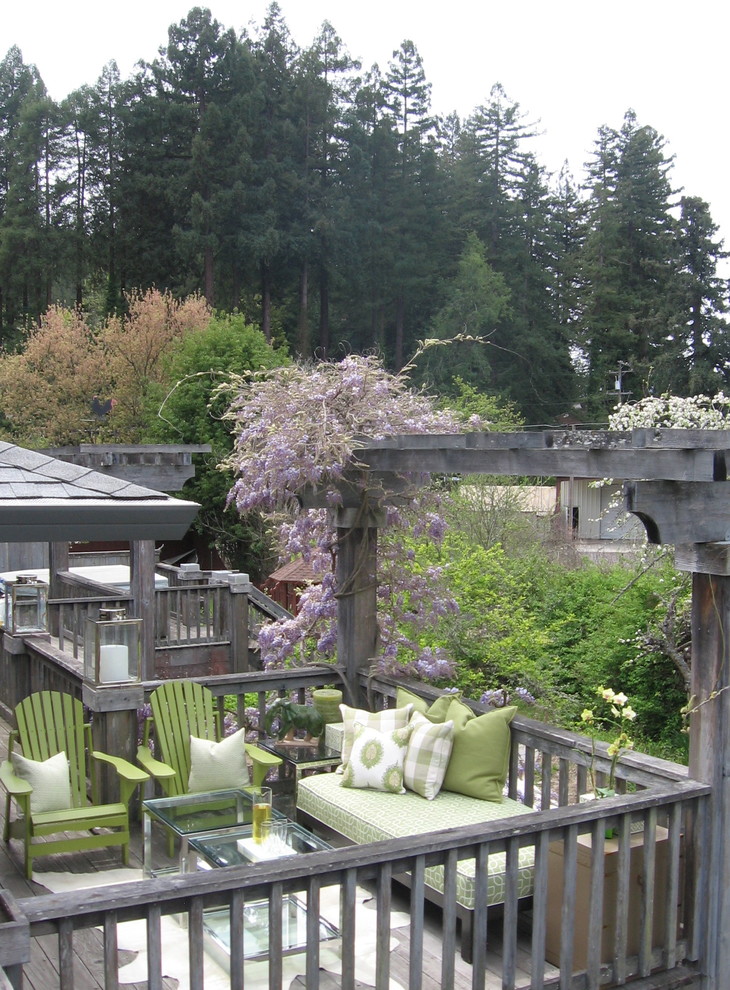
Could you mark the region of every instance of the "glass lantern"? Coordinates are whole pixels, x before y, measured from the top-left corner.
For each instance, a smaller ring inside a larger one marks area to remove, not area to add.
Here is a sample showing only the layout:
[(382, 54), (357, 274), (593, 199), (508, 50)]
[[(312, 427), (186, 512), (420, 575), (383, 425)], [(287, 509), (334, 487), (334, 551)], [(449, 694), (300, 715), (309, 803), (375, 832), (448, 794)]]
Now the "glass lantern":
[(5, 612), (4, 621), (5, 629), (13, 635), (43, 632), (47, 631), (47, 610), (48, 584), (39, 580), (35, 574), (17, 575), (15, 581), (5, 581)]
[(141, 665), (142, 619), (127, 618), (125, 608), (99, 609), (99, 620), (87, 618), (86, 622), (84, 646), (84, 677), (90, 683), (99, 685), (135, 682), (140, 681)]

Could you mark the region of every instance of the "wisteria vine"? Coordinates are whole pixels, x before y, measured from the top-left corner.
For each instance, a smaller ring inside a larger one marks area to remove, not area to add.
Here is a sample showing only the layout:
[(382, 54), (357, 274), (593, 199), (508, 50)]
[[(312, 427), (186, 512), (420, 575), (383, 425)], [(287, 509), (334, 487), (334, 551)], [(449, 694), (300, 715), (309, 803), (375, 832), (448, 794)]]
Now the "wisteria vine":
[[(255, 509), (267, 515), (275, 529), (283, 561), (301, 555), (319, 579), (304, 590), (296, 618), (263, 626), (259, 636), (263, 664), (268, 667), (334, 657), (337, 636), (336, 537), (329, 511), (301, 509), (298, 496), (309, 487), (319, 490), (333, 509), (341, 502), (339, 487), (346, 475), (357, 479), (357, 450), (364, 442), (401, 434), (448, 433), (462, 432), (466, 425), (454, 413), (437, 410), (429, 397), (408, 387), (406, 378), (388, 373), (376, 357), (352, 355), (338, 362), (297, 363), (239, 380), (228, 416), (233, 420), (235, 447), (225, 466), (233, 470), (236, 479), (228, 498), (242, 514)], [(452, 668), (442, 650), (419, 647), (418, 633), (459, 608), (446, 587), (440, 566), (418, 573), (409, 541), (425, 537), (440, 543), (445, 530), (441, 494), (425, 484), (422, 476), (409, 494), (399, 493), (397, 505), (389, 502), (386, 490), (378, 500), (387, 510), (387, 524), (379, 536), (378, 597), (382, 666), (392, 667), (408, 657), (411, 673), (429, 680), (448, 678)], [(474, 416), (466, 428), (482, 429), (485, 425)]]

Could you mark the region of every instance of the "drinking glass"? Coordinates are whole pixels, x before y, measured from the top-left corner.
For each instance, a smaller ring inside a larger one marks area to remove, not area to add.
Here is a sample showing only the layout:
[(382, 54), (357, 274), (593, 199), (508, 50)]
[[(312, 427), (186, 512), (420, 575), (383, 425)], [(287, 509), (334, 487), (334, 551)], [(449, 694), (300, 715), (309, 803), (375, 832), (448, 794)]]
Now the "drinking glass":
[(271, 820), (272, 799), (272, 790), (268, 786), (252, 790), (252, 835), (254, 842), (259, 843), (263, 842), (262, 828), (261, 830), (262, 823), (267, 822)]

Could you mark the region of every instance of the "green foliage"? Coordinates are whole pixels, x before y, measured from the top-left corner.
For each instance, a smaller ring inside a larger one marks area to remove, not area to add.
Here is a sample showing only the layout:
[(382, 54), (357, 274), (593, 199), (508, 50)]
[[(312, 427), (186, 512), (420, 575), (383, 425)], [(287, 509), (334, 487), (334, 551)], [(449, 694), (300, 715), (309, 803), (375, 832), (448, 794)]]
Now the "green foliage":
[(442, 618), (437, 634), (433, 638), (422, 636), (422, 645), (445, 648), (458, 667), (457, 684), (471, 697), (479, 697), (485, 689), (494, 687), (525, 688), (538, 699), (543, 707), (554, 711), (558, 705), (554, 675), (547, 661), (550, 655), (550, 630), (532, 610), (533, 581), (543, 581), (536, 567), (531, 576), (520, 563), (508, 557), (499, 545), (487, 549), (472, 543), (462, 534), (452, 532), (447, 534), (440, 550), (431, 543), (421, 543), (416, 548), (415, 566), (421, 570), (434, 565), (445, 566), (450, 590), (459, 605), (459, 614)]
[(415, 566), (422, 570), (435, 563), (445, 567), (450, 590), (459, 604), (459, 613), (442, 618), (435, 632), (421, 633), (420, 646), (444, 649), (457, 665), (457, 676), (449, 685), (461, 687), (468, 696), (478, 698), (483, 691), (524, 689), (536, 698), (536, 712), (552, 723), (571, 726), (581, 732), (581, 710), (594, 704), (596, 684), (620, 684), (635, 708), (637, 745), (650, 747), (656, 754), (686, 759), (687, 739), (682, 727), (681, 708), (687, 702), (682, 679), (666, 650), (647, 648), (648, 631), (659, 625), (666, 614), (666, 600), (675, 589), (690, 594), (667, 558), (646, 565), (645, 561), (603, 567), (587, 562), (570, 569), (556, 564), (536, 541), (524, 555), (507, 554), (501, 546), (479, 547), (467, 535), (448, 532), (440, 551), (425, 542), (415, 548)]
[(524, 419), (513, 402), (484, 392), (457, 375), (453, 380), (454, 394), (443, 400), (442, 405), (458, 413), (466, 423), (475, 415), (487, 424), (490, 431), (501, 432), (519, 431), (525, 426)]
[(242, 314), (216, 314), (205, 330), (179, 339), (168, 355), (165, 364), (165, 384), (155, 395), (154, 409), (149, 409), (151, 438), (161, 441), (211, 445), (211, 454), (196, 456), (196, 476), (185, 485), (182, 496), (201, 503), (202, 507), (195, 524), (198, 531), (204, 533), (228, 566), (248, 571), (256, 580), (268, 573), (271, 549), (267, 528), (256, 512), (242, 516), (233, 508), (226, 508), (227, 496), (233, 482), (233, 475), (217, 466), (230, 455), (233, 446), (230, 425), (223, 417), (231, 398), (223, 387), (233, 376), (272, 368), (288, 362), (286, 352), (271, 348), (259, 329), (245, 323)]

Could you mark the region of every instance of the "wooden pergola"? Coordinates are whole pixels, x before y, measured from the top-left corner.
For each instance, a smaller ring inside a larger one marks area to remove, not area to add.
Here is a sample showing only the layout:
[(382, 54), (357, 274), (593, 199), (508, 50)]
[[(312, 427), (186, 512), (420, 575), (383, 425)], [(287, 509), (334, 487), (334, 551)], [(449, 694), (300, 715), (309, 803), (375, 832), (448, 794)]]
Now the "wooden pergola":
[[(675, 545), (677, 568), (692, 573), (692, 691), (696, 706), (690, 722), (690, 776), (712, 786), (707, 853), (713, 865), (705, 898), (705, 968), (711, 988), (722, 990), (730, 977), (730, 583), (730, 432), (668, 429), (638, 429), (628, 433), (581, 431), (549, 431), (506, 434), (410, 435), (363, 443), (352, 470), (352, 480), (365, 481), (365, 495), (356, 483), (343, 488), (343, 506), (334, 512), (340, 547), (338, 556), (339, 616), (338, 654), (351, 686), (377, 653), (378, 635), (376, 613), (377, 533), (385, 520), (383, 493), (403, 491), (406, 477), (416, 478), (423, 473), (453, 475), (555, 476), (586, 479), (623, 479), (625, 507), (642, 521), (650, 543)], [(322, 504), (315, 494), (303, 500), (305, 505)]]

